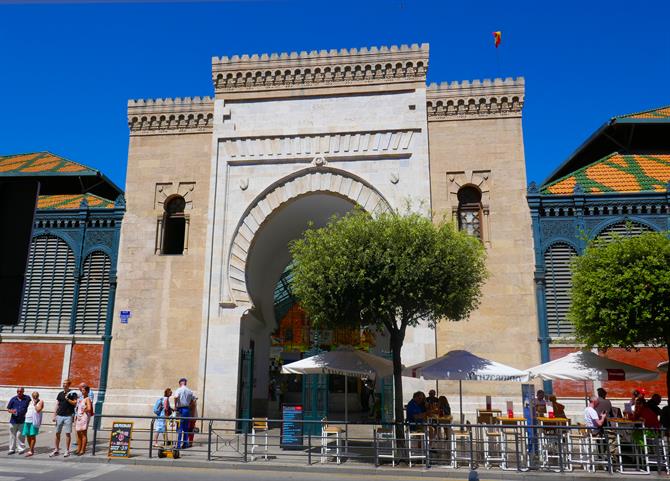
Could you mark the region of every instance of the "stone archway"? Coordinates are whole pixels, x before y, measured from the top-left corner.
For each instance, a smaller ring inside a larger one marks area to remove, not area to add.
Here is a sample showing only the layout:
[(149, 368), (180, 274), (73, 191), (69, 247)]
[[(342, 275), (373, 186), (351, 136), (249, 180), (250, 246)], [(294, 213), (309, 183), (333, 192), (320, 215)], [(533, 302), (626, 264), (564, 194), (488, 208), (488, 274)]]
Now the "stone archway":
[(228, 262), (229, 284), (231, 298), (237, 303), (246, 303), (250, 302), (246, 276), (248, 255), (257, 232), (277, 209), (294, 199), (310, 193), (327, 193), (342, 197), (370, 212), (389, 211), (390, 206), (380, 193), (367, 182), (352, 174), (333, 168), (316, 166), (295, 173), (276, 182), (262, 193), (252, 202), (243, 215), (233, 236)]

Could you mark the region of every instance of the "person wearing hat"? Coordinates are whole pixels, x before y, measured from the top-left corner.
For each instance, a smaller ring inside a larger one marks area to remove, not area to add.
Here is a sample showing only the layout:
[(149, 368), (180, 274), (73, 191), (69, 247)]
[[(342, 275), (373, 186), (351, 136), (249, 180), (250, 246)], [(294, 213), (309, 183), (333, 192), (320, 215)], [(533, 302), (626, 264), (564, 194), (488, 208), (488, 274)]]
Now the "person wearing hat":
[[(187, 418), (191, 417), (191, 411), (192, 407), (195, 403), (195, 397), (192, 391), (187, 386), (187, 379), (182, 377), (179, 381), (179, 387), (174, 393), (174, 397), (175, 409), (179, 418)], [(177, 449), (184, 449), (190, 447), (188, 433), (189, 435), (189, 420), (180, 420), (177, 436)]]

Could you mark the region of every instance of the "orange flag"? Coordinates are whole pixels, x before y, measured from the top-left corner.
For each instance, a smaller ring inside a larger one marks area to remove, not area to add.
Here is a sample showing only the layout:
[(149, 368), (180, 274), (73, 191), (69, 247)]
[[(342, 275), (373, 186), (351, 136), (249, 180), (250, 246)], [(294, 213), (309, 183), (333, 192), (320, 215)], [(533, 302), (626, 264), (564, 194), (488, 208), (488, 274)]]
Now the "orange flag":
[(494, 31), (496, 32), (492, 32), (492, 33), (494, 37), (494, 42), (496, 49), (500, 45), (502, 33), (501, 31)]

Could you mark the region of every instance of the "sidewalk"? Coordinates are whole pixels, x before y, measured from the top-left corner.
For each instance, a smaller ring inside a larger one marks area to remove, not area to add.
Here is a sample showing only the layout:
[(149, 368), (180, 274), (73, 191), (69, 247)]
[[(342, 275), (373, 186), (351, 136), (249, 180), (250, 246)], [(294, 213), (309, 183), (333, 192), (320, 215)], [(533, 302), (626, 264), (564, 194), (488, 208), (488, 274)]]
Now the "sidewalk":
[[(61, 455), (53, 458), (49, 458), (54, 437), (53, 426), (45, 426), (44, 430), (38, 437), (36, 453), (32, 458), (16, 455), (8, 456), (6, 435), (1, 437), (0, 450), (0, 459), (9, 458), (29, 463), (33, 460), (52, 463), (112, 464), (127, 465), (214, 469), (230, 469), (286, 473), (296, 472), (305, 473), (325, 473), (332, 474), (395, 477), (416, 477), (458, 479), (462, 480), (467, 479), (469, 470), (466, 466), (456, 469), (437, 466), (426, 468), (422, 465), (417, 465), (410, 468), (404, 463), (393, 467), (389, 464), (376, 467), (371, 460), (351, 458), (343, 459), (342, 464), (338, 465), (334, 462), (320, 463), (319, 446), (312, 447), (311, 460), (312, 464), (308, 464), (308, 455), (305, 451), (290, 452), (282, 451), (274, 445), (268, 452), (268, 461), (262, 458), (251, 461), (251, 452), (248, 453), (248, 462), (244, 462), (244, 453), (237, 450), (234, 442), (230, 440), (220, 440), (211, 461), (207, 461), (207, 442), (196, 441), (193, 448), (181, 451), (182, 457), (176, 460), (170, 459), (158, 459), (156, 451), (153, 452), (153, 458), (149, 458), (148, 445), (148, 433), (140, 431), (137, 438), (131, 446), (131, 457), (127, 459), (107, 459), (108, 438), (106, 432), (104, 439), (97, 439), (96, 456), (91, 455), (91, 443), (85, 456), (64, 458), (64, 439), (61, 440)], [(610, 474), (605, 472), (587, 473), (580, 471), (560, 473), (537, 471), (522, 472), (512, 471), (503, 471), (497, 468), (487, 470), (482, 466), (477, 469), (481, 478), (487, 480), (559, 480), (564, 481), (640, 480), (640, 474)], [(668, 479), (668, 474), (652, 472), (647, 479)], [(315, 438), (313, 442), (320, 442), (320, 438)]]

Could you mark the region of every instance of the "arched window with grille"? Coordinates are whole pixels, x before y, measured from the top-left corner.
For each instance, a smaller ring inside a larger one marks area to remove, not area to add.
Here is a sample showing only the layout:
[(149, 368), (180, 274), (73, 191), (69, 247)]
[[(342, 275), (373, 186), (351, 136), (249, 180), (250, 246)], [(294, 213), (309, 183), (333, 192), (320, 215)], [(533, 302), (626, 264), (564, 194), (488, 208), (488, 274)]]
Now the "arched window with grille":
[(646, 232), (650, 232), (652, 229), (642, 224), (636, 222), (632, 222), (619, 222), (611, 225), (601, 231), (596, 238), (598, 240), (607, 241), (612, 239), (613, 235), (618, 235), (624, 237), (630, 237), (639, 235)]
[(577, 253), (574, 248), (565, 243), (557, 243), (548, 248), (544, 256), (546, 279), (545, 289), (546, 309), (546, 316), (549, 336), (553, 338), (574, 336), (574, 327), (567, 317), (571, 302), (570, 295), (572, 280), (570, 265), (573, 258)]
[(458, 221), (459, 229), (466, 232), (471, 235), (483, 240), (482, 231), (482, 225), (483, 219), (482, 210), (482, 192), (476, 187), (471, 185), (467, 185), (460, 188), (457, 193), (458, 201)]
[(82, 277), (79, 289), (76, 320), (74, 334), (102, 334), (104, 330), (109, 299), (111, 260), (108, 255), (100, 251), (95, 251), (87, 256), (83, 264)]
[(32, 239), (30, 249), (29, 259), (26, 271), (26, 278), (20, 319), (18, 325), (2, 327), (4, 332), (30, 333), (69, 333), (74, 295), (76, 262), (74, 254), (66, 242), (60, 238), (52, 235), (40, 235)]
[(186, 236), (186, 217), (184, 211), (187, 204), (183, 196), (176, 195), (166, 200), (164, 204), (164, 211), (162, 225), (162, 231), (161, 254), (168, 255), (180, 255), (184, 252)]

